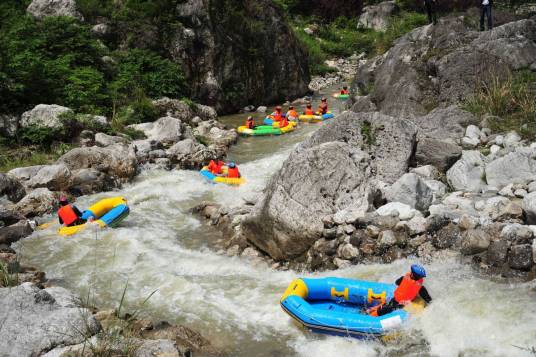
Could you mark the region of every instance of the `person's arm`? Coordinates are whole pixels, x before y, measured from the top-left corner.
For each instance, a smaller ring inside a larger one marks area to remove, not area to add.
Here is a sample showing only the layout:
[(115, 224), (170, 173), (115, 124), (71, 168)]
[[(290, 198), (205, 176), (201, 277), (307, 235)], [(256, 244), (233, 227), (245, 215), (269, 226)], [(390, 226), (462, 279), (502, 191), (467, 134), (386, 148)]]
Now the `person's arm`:
[(74, 205), (72, 206), (73, 210), (78, 217), (81, 217), (82, 215), (82, 214), (79, 209), (75, 206)]
[(398, 278), (395, 282), (395, 283), (397, 286), (401, 284), (403, 278), (402, 276)]
[(419, 292), (420, 297), (428, 304), (430, 304), (432, 300), (432, 299), (427, 290), (424, 286), (422, 286)]
[(61, 217), (59, 216), (58, 215), (59, 223), (62, 224), (63, 224), (63, 221)]

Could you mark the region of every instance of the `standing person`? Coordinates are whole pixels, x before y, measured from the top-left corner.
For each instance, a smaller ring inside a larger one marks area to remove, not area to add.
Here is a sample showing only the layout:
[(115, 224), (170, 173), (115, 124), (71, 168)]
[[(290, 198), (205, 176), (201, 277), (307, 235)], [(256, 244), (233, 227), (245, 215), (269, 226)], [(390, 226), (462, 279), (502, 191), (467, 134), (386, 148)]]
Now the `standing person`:
[[(425, 6), (427, 12), (429, 24), (437, 24), (437, 17), (435, 11), (435, 0), (424, 0)], [(483, 0), (479, 0), (481, 1)]]
[(479, 0), (480, 2), (480, 31), (484, 31), (484, 17), (487, 17), (487, 25), (489, 31), (493, 28), (492, 19), (492, 0)]
[(61, 206), (58, 212), (59, 223), (64, 225), (68, 227), (77, 225), (85, 223), (85, 220), (81, 218), (82, 214), (76, 206), (69, 204), (68, 200), (66, 196), (61, 196), (59, 201)]

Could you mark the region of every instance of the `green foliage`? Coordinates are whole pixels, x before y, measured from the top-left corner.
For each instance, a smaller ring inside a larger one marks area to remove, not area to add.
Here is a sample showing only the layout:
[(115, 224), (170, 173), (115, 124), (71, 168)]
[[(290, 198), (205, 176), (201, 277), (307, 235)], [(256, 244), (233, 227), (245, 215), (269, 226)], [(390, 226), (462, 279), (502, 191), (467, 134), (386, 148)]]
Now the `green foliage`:
[(18, 278), (17, 274), (10, 272), (8, 266), (1, 261), (0, 262), (0, 287), (9, 287), (16, 286), (18, 283)]
[(11, 145), (8, 147), (4, 147), (0, 146), (0, 172), (7, 172), (12, 169), (19, 167), (23, 167), (30, 166), (48, 164), (54, 162), (57, 158), (65, 153), (64, 150), (67, 150), (67, 146), (61, 144), (56, 147), (46, 150), (41, 149), (38, 147), (32, 147), (31, 150), (23, 150), (26, 148)]
[(65, 135), (65, 130), (62, 128), (53, 128), (42, 126), (32, 125), (28, 127), (22, 128), (19, 132), (19, 138), (23, 144), (32, 145), (37, 145), (44, 148), (50, 148), (53, 143), (64, 139)]
[(529, 70), (523, 70), (511, 74), (506, 78), (493, 77), (488, 81), (480, 83), (475, 92), (474, 96), (466, 101), (465, 105), (465, 109), (479, 116), (489, 114), (497, 118), (490, 118), (490, 124), (493, 131), (498, 132), (506, 132), (511, 130), (515, 130), (521, 133), (525, 138), (536, 139), (536, 100), (536, 88), (533, 83), (536, 83), (536, 73)]

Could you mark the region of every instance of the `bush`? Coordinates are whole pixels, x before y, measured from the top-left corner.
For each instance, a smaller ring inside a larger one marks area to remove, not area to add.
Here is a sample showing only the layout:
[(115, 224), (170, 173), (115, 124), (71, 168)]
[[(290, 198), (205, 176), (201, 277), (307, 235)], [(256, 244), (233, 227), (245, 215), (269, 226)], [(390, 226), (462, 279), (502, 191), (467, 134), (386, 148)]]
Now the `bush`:
[(65, 132), (63, 128), (52, 128), (41, 126), (32, 125), (28, 127), (20, 129), (18, 134), (20, 139), (24, 144), (31, 145), (37, 145), (43, 148), (50, 148), (53, 143), (59, 141), (63, 140), (65, 137)]

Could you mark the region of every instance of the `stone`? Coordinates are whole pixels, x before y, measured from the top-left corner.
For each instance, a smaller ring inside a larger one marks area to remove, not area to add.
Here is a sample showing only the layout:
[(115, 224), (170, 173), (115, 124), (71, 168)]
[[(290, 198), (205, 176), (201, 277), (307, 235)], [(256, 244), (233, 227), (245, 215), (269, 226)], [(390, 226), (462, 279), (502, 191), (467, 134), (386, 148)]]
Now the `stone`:
[(364, 6), (362, 13), (359, 17), (358, 22), (358, 27), (366, 28), (370, 28), (379, 31), (385, 31), (389, 24), (391, 17), (399, 11), (399, 9), (395, 2), (396, 1), (385, 1), (375, 5)]
[(458, 226), (463, 230), (471, 230), (477, 227), (479, 223), (478, 219), (472, 216), (465, 214), (459, 219)]
[(493, 144), (490, 148), (490, 152), (492, 155), (496, 155), (501, 149), (498, 145)]
[(441, 198), (447, 194), (448, 188), (443, 182), (435, 180), (424, 180), (424, 182), (432, 192), (432, 204), (434, 204), (439, 203)]
[(338, 269), (343, 269), (347, 268), (351, 266), (351, 262), (347, 260), (342, 259), (335, 257), (333, 260), (333, 262)]
[(104, 133), (96, 133), (95, 136), (94, 140), (96, 145), (101, 147), (105, 147), (120, 143), (125, 143), (128, 141), (124, 138), (119, 136), (114, 136), (108, 135)]
[(0, 228), (0, 245), (3, 244), (9, 245), (20, 240), (21, 239), (26, 237), (32, 234), (33, 230), (29, 223), (26, 221), (20, 221), (22, 222), (5, 227)]
[(72, 110), (69, 108), (57, 105), (39, 104), (32, 109), (23, 113), (21, 117), (20, 125), (22, 128), (26, 128), (32, 126), (46, 127), (54, 129), (59, 129), (64, 127), (64, 123), (61, 119), (61, 114), (72, 113)]
[(349, 243), (345, 243), (347, 244), (340, 245), (337, 251), (338, 256), (342, 258), (347, 260), (351, 260), (356, 258), (359, 257), (359, 250), (351, 244)]
[(412, 173), (408, 173), (399, 178), (386, 192), (386, 199), (392, 202), (400, 202), (408, 205), (412, 208), (414, 208), (420, 211), (426, 211), (431, 204), (433, 199), (433, 192), (417, 174)]
[(462, 148), (456, 144), (450, 141), (424, 137), (419, 139), (415, 156), (417, 164), (422, 165), (433, 165), (443, 172), (447, 171), (456, 161), (462, 155)]
[(143, 132), (148, 139), (156, 141), (168, 146), (177, 142), (183, 138), (183, 125), (181, 120), (173, 117), (168, 116), (160, 118), (154, 122), (138, 124), (129, 125), (129, 127)]
[(508, 253), (509, 245), (508, 241), (500, 240), (498, 241), (491, 241), (487, 251), (487, 263), (493, 266), (498, 267), (502, 266), (506, 261)]
[(536, 224), (536, 192), (532, 192), (525, 196), (523, 200), (522, 207), (523, 211), (525, 212), (526, 220), (527, 224)]
[(100, 37), (104, 37), (108, 36), (111, 32), (111, 26), (105, 23), (95, 24), (91, 29), (91, 32), (95, 35)]
[(78, 19), (83, 20), (82, 14), (78, 11), (77, 6), (75, 0), (33, 0), (27, 9), (27, 12), (37, 18), (40, 19), (51, 16), (64, 16), (73, 17)]
[(479, 128), (475, 125), (470, 125), (466, 127), (465, 137), (473, 139), (479, 139), (481, 134), (481, 132)]
[(259, 106), (256, 111), (260, 113), (265, 113), (267, 111), (267, 107), (265, 106)]
[(250, 112), (254, 112), (255, 110), (255, 106), (251, 105), (247, 105), (249, 106), (246, 106), (241, 110), (246, 113)]
[(529, 183), (528, 188), (528, 192), (531, 193), (536, 191), (536, 181), (531, 181), (533, 182)]
[(353, 98), (353, 102), (352, 106), (350, 110), (357, 113), (360, 112), (373, 112), (377, 111), (377, 107), (376, 106), (371, 100), (369, 96), (357, 96)]
[(437, 231), (437, 232), (433, 237), (432, 242), (433, 246), (439, 249), (443, 249), (450, 248), (461, 240), (461, 236), (459, 227), (452, 223), (450, 223), (444, 227)]
[(503, 239), (513, 243), (518, 244), (530, 243), (534, 237), (534, 232), (527, 226), (519, 224), (508, 224), (503, 227), (500, 234), (501, 239)]
[(517, 146), (521, 140), (521, 137), (514, 131), (510, 132), (504, 137), (504, 144), (503, 142), (504, 147), (508, 147)]
[(447, 172), (447, 179), (450, 185), (456, 190), (474, 192), (479, 192), (485, 183), (483, 180), (484, 176), (484, 159), (481, 153), (477, 151), (463, 151), (461, 159), (456, 162)]
[(426, 165), (418, 167), (417, 167), (410, 170), (410, 173), (418, 174), (421, 178), (431, 180), (438, 180), (440, 177), (440, 173), (438, 169), (435, 166), (431, 165)]
[(512, 152), (504, 156), (496, 159), (486, 165), (485, 172), (487, 183), (500, 189), (501, 188), (511, 183), (516, 183), (527, 184), (533, 180), (536, 175), (536, 162), (532, 157), (516, 152)]
[(401, 220), (408, 220), (414, 217), (417, 212), (419, 212), (413, 209), (408, 205), (403, 203), (397, 202), (391, 202), (379, 207), (375, 212), (381, 216), (390, 216), (395, 215)]
[(427, 219), (421, 216), (416, 216), (412, 218), (406, 223), (409, 230), (409, 235), (413, 236), (424, 233), (426, 231), (427, 225)]
[(462, 235), (461, 248), (461, 252), (465, 255), (470, 255), (477, 254), (483, 252), (487, 250), (490, 244), (491, 238), (489, 234), (483, 230), (477, 229), (472, 229), (465, 231)]
[(520, 245), (515, 245), (511, 247), (508, 256), (508, 262), (509, 266), (513, 269), (528, 271), (534, 264), (532, 248), (531, 244), (522, 244)]
[(21, 214), (27, 217), (32, 217), (39, 216), (54, 212), (57, 208), (59, 198), (46, 188), (37, 188), (31, 192), (15, 205), (15, 209)]
[(524, 189), (516, 189), (514, 192), (515, 197), (522, 198), (523, 198), (529, 193)]
[(504, 136), (500, 135), (497, 135), (495, 138), (495, 143), (500, 146), (502, 146), (504, 143)]
[(6, 114), (0, 114), (0, 135), (2, 135), (6, 137), (12, 137), (16, 135), (19, 125), (20, 118), (18, 116)]
[(512, 183), (505, 186), (498, 192), (499, 194), (500, 195), (506, 197), (515, 197), (513, 190), (513, 183)]
[(27, 187), (34, 188), (45, 187), (53, 191), (57, 191), (66, 190), (70, 185), (72, 177), (71, 171), (69, 169), (65, 164), (60, 163), (53, 165), (46, 165), (41, 168), (30, 180), (26, 182)]
[(0, 344), (0, 354), (4, 356), (21, 356), (40, 355), (56, 347), (81, 343), (100, 330), (100, 325), (94, 318), (89, 310), (81, 307), (68, 307), (64, 306), (66, 296), (62, 292), (62, 296), (57, 302), (53, 295), (58, 296), (58, 289), (54, 290), (49, 293), (47, 289), (41, 290), (29, 282), (16, 287), (0, 289), (0, 301), (4, 301), (0, 308), (0, 319), (3, 323), (3, 327), (0, 331), (0, 340), (12, 342), (8, 344)]
[(373, 238), (377, 238), (378, 237), (380, 233), (380, 229), (376, 226), (372, 225), (368, 225), (366, 228), (366, 233), (369, 237)]
[(397, 242), (397, 238), (394, 232), (390, 230), (386, 230), (381, 232), (378, 239), (378, 243), (379, 247), (383, 249), (388, 248), (396, 244)]
[(2, 196), (6, 196), (8, 200), (13, 202), (17, 202), (21, 200), (25, 196), (26, 192), (23, 186), (19, 181), (19, 180), (11, 175), (7, 175), (3, 173), (0, 173), (0, 199)]
[(191, 139), (186, 139), (178, 142), (165, 151), (172, 164), (174, 164), (183, 169), (199, 169), (213, 159), (219, 158), (219, 155), (213, 150)]
[(462, 147), (464, 149), (473, 149), (480, 144), (480, 140), (477, 138), (473, 138), (463, 137), (461, 141)]
[(238, 140), (238, 134), (235, 129), (225, 130), (215, 119), (210, 121), (205, 121), (199, 124), (194, 133), (197, 137), (201, 139), (199, 140), (207, 145), (213, 144), (228, 147), (233, 144)]

